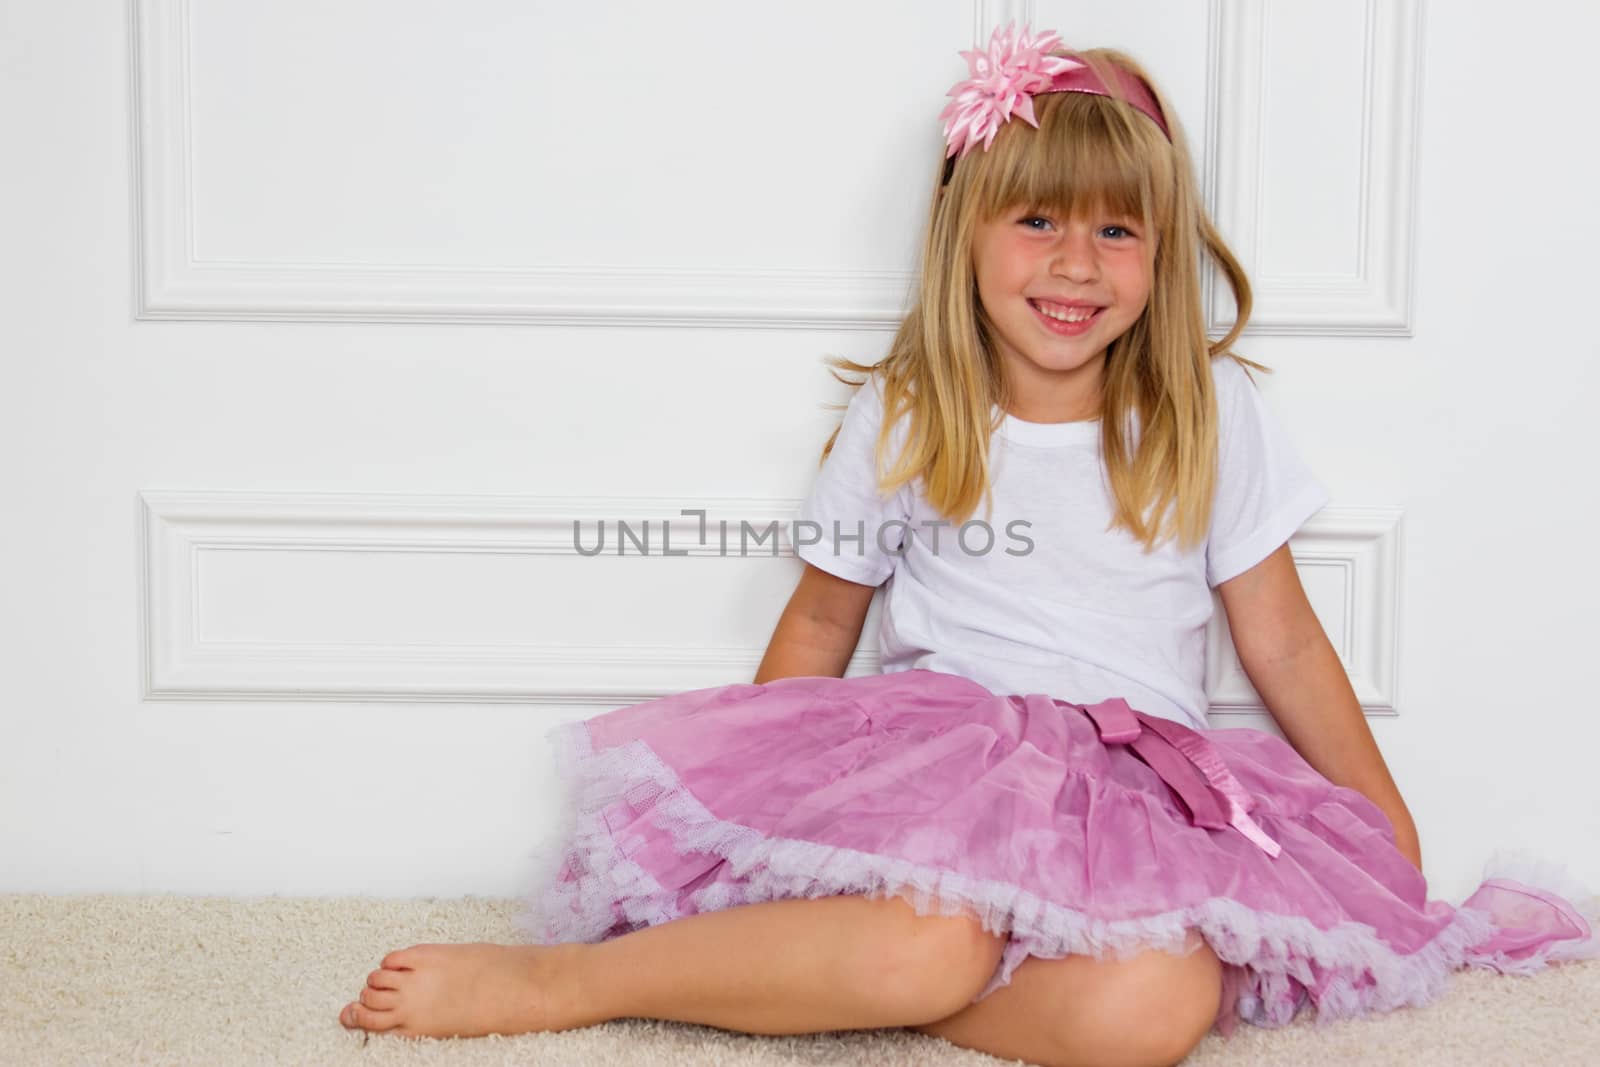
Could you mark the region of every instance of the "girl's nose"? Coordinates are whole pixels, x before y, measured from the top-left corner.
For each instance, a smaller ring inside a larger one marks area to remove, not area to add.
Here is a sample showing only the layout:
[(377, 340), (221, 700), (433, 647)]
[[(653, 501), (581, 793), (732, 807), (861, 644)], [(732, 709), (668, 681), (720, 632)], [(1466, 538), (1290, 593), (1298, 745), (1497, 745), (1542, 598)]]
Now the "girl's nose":
[(1062, 235), (1051, 258), (1050, 269), (1053, 274), (1077, 283), (1096, 281), (1098, 273), (1098, 259), (1092, 236), (1069, 232)]

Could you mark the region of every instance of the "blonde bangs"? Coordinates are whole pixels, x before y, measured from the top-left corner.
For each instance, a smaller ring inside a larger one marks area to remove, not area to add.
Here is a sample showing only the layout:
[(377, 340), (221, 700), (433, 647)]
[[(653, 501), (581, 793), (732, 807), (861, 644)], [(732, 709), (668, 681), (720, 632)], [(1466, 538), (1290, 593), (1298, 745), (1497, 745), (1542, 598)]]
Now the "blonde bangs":
[(1015, 118), (1003, 128), (980, 164), (968, 171), (979, 218), (988, 222), (1015, 208), (1044, 210), (1067, 217), (1105, 212), (1142, 221), (1149, 232), (1165, 231), (1171, 215), (1170, 156), (1163, 135), (1148, 117), (1104, 97), (1081, 93), (1052, 93), (1034, 98), (1037, 131)]

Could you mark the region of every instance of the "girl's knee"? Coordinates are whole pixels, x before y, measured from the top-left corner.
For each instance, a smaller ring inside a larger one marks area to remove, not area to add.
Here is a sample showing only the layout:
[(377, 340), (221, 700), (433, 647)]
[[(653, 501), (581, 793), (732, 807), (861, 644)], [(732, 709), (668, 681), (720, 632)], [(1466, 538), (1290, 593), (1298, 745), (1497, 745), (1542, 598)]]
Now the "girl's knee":
[(897, 919), (880, 943), (863, 947), (862, 968), (879, 991), (905, 996), (907, 1011), (926, 1013), (930, 1022), (964, 1009), (991, 979), (1006, 946), (1006, 936), (988, 933), (976, 917), (969, 915), (919, 915), (904, 898), (894, 898), (895, 906), (888, 909)]
[(1075, 1022), (1081, 1026), (1086, 1015), (1100, 1033), (1100, 1047), (1119, 1050), (1119, 1061), (1130, 1067), (1169, 1067), (1182, 1061), (1203, 1039), (1213, 1027), (1221, 998), (1222, 965), (1209, 946), (1203, 946), (1185, 957), (1158, 952), (1148, 953), (1116, 969), (1105, 984), (1097, 990)]

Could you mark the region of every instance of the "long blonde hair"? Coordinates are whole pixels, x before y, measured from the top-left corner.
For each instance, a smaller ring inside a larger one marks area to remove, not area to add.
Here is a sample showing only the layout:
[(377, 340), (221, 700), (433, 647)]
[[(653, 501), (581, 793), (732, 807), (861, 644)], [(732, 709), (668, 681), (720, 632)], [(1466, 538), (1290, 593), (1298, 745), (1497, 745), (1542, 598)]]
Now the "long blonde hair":
[[(1110, 529), (1122, 526), (1150, 552), (1162, 537), (1178, 536), (1180, 545), (1198, 546), (1207, 534), (1216, 475), (1217, 415), (1210, 361), (1224, 356), (1264, 371), (1271, 369), (1227, 351), (1248, 322), (1252, 297), (1247, 277), (1205, 213), (1183, 131), (1165, 98), (1135, 59), (1115, 49), (1064, 53), (1085, 60), (1115, 92), (1121, 88), (1109, 65), (1124, 67), (1150, 84), (1173, 136), (1170, 143), (1151, 119), (1120, 100), (1076, 92), (1049, 93), (1033, 98), (1038, 130), (1015, 118), (1003, 125), (989, 149), (976, 148), (955, 165), (947, 183), (942, 157), (925, 231), (918, 297), (895, 335), (888, 355), (875, 365), (831, 356), (832, 367), (882, 379), (885, 411), (875, 453), (879, 471), (898, 417), (910, 411), (909, 433), (895, 465), (879, 480), (885, 494), (920, 476), (925, 497), (940, 513), (959, 523), (973, 514), (982, 498), (992, 508), (988, 445), (1011, 399), (977, 292), (972, 257), (974, 227), (1015, 207), (1053, 210), (1068, 218), (1076, 208), (1102, 207), (1143, 219), (1153, 262), (1146, 262), (1153, 280), (1145, 312), (1107, 348), (1102, 378), (1101, 449), (1114, 506)], [(1234, 294), (1238, 317), (1227, 335), (1213, 344), (1205, 337), (1198, 254), (1202, 249), (1213, 258)], [(1137, 413), (1141, 433), (1134, 447), (1130, 414)], [(821, 450), (824, 461), (838, 438), (837, 427)]]

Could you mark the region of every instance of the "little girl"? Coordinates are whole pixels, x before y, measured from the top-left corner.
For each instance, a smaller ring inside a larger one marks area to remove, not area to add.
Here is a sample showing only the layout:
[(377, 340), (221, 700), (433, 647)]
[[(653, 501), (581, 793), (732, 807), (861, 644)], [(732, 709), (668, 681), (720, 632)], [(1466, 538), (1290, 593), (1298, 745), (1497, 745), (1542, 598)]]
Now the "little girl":
[[(1600, 956), (1580, 888), (1493, 877), (1459, 908), (1427, 899), (1417, 835), (1337, 657), (1307, 602), (1286, 542), (1330, 497), (1296, 455), (1231, 346), (1249, 317), (1250, 284), (1204, 214), (1182, 128), (1138, 63), (1116, 50), (1057, 50), (1057, 36), (1005, 30), (968, 58), (972, 75), (951, 92), (916, 301), (881, 364), (836, 363), (868, 376), (854, 394), (795, 527), (803, 572), (752, 683), (685, 691), (553, 730), (577, 819), (521, 924), (536, 945), (422, 945), (390, 953), (340, 1019), (349, 1028), (440, 1036), (570, 1029), (624, 1016), (683, 1021), (766, 1035), (903, 1025), (1000, 1056), (1047, 1064), (1171, 1064), (1214, 1028), (1285, 1025), (1308, 1003), (1320, 1021), (1428, 1003), (1463, 965), (1529, 974), (1554, 961)], [(1202, 664), (1217, 589), (1241, 664), (1290, 743), (1257, 729), (1209, 729)], [(1201, 255), (1220, 267), (1239, 308), (1234, 329), (1214, 344), (1203, 333)], [(877, 586), (882, 585), (881, 674), (842, 679)]]

